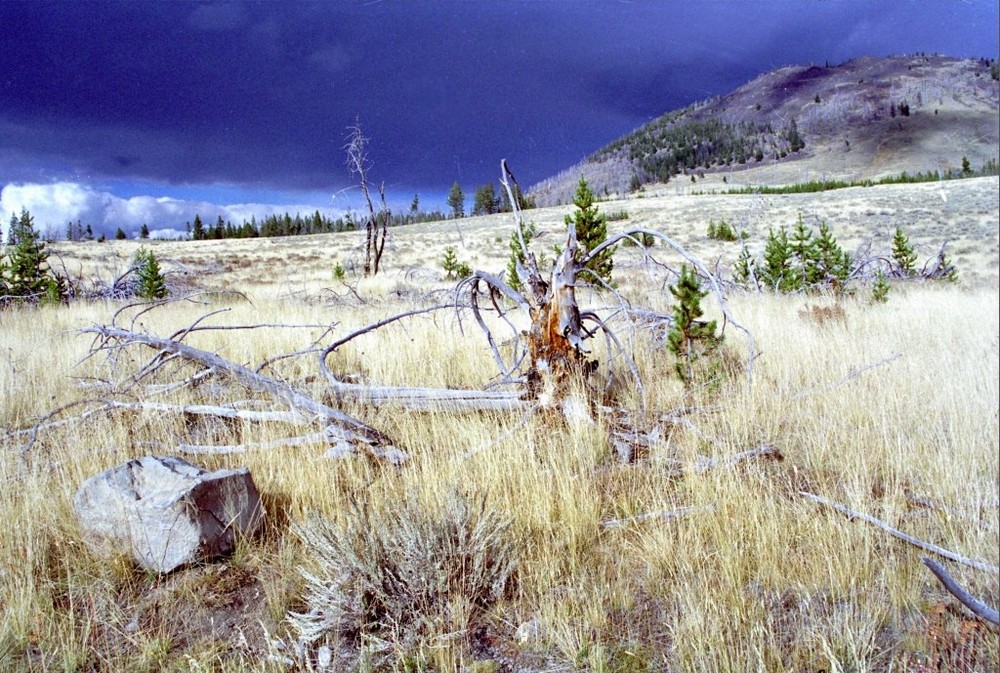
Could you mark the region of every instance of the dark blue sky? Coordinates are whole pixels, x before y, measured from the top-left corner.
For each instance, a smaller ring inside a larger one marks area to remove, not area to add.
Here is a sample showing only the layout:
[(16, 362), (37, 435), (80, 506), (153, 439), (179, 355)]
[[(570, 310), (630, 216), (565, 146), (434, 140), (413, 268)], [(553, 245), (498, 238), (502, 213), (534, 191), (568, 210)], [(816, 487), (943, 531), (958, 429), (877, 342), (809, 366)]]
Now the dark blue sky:
[(782, 65), (837, 62), (864, 55), (935, 52), (958, 56), (998, 56), (998, 0), (731, 1), (608, 2), (388, 2), (65, 2), (0, 0), (0, 183), (4, 210), (48, 198), (52, 219), (75, 208), (98, 223), (116, 216), (131, 227), (138, 216), (158, 217), (159, 204), (289, 204), (334, 209), (361, 205), (344, 161), (346, 128), (357, 119), (370, 139), (371, 176), (407, 202), (418, 191), (426, 207), (442, 206), (443, 195), (456, 179), (470, 195), (478, 184), (498, 178), (500, 159), (506, 158), (525, 187), (567, 167), (606, 143), (666, 111), (732, 89), (763, 72)]

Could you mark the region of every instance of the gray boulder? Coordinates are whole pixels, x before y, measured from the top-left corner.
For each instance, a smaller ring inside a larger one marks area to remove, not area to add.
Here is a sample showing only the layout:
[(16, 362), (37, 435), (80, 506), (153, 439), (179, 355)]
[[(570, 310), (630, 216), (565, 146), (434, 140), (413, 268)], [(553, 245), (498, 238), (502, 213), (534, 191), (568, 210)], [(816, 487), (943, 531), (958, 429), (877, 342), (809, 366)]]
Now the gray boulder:
[(208, 472), (177, 457), (146, 456), (109, 469), (87, 479), (74, 497), (74, 510), (88, 547), (102, 555), (117, 551), (128, 553), (145, 568), (163, 573), (197, 561), (227, 554), (233, 551), (237, 537), (253, 535), (263, 520), (263, 510), (259, 493), (247, 468)]

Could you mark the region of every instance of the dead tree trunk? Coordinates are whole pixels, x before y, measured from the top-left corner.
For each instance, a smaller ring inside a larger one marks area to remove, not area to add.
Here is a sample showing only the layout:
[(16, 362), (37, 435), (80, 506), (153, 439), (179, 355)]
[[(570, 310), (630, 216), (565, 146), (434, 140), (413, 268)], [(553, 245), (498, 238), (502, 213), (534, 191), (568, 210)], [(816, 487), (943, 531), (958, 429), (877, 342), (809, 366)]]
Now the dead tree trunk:
[[(555, 403), (568, 392), (571, 380), (581, 380), (592, 370), (584, 344), (586, 336), (575, 294), (577, 276), (581, 266), (577, 258), (578, 245), (574, 227), (568, 227), (566, 245), (557, 259), (548, 281), (543, 279), (534, 256), (528, 249), (522, 235), (520, 241), (526, 266), (518, 265), (518, 274), (529, 296), (522, 299), (527, 303), (531, 324), (527, 336), (527, 350), (529, 365), (526, 375), (528, 396), (546, 404)], [(519, 234), (522, 230), (522, 220), (511, 182), (517, 185), (505, 161), (501, 163), (502, 170), (501, 183), (506, 189), (514, 214)]]
[(528, 335), (528, 348), (530, 367), (527, 374), (529, 396), (542, 400), (558, 398), (573, 378), (582, 378), (589, 368), (583, 343), (584, 333), (575, 293), (575, 286), (578, 267), (576, 256), (577, 245), (574, 228), (570, 227), (566, 246), (553, 269), (546, 293), (539, 304), (530, 309), (531, 325)]
[(368, 208), (368, 215), (365, 222), (366, 241), (365, 248), (364, 274), (374, 276), (378, 273), (386, 239), (391, 213), (386, 203), (384, 189), (384, 184), (379, 188), (380, 206), (376, 209), (370, 193), (367, 174), (369, 166), (367, 151), (367, 138), (363, 136), (360, 124), (357, 120), (349, 130), (348, 141), (345, 147), (348, 157), (348, 165), (352, 173), (357, 174), (362, 192)]

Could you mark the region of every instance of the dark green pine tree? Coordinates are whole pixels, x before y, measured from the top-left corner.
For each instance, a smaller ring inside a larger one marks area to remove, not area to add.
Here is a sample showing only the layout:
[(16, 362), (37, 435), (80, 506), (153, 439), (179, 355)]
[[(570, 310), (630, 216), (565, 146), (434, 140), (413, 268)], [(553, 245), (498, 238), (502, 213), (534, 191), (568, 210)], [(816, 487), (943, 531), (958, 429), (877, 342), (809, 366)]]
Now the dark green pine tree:
[(896, 265), (896, 275), (911, 276), (915, 273), (915, 264), (917, 259), (917, 255), (908, 238), (901, 228), (896, 227), (892, 245), (892, 257)]
[(127, 236), (124, 230), (120, 227), (116, 228), (115, 239), (118, 240), (126, 240)]
[(19, 220), (16, 214), (12, 213), (8, 228), (6, 246), (14, 246), (16, 242), (17, 229), (19, 224)]
[(495, 188), (492, 182), (477, 187), (474, 199), (473, 215), (486, 215), (498, 212), (499, 205), (499, 201), (496, 195)]
[(47, 263), (48, 253), (33, 225), (33, 218), (26, 209), (22, 209), (20, 217), (15, 224), (12, 219), (14, 245), (9, 252), (10, 259), (7, 274), (9, 285), (7, 294), (29, 300), (36, 301), (45, 298), (50, 294), (54, 279)]
[(789, 151), (793, 153), (805, 148), (805, 143), (800, 133), (799, 133), (795, 119), (791, 119), (787, 128), (786, 133), (789, 144)]
[[(594, 201), (594, 196), (582, 175), (573, 202), (577, 209), (572, 215), (567, 215), (565, 219), (566, 226), (574, 226), (579, 247), (578, 256), (582, 259), (607, 239), (606, 217), (598, 209)], [(590, 260), (583, 268), (591, 274), (610, 286), (613, 267), (613, 256), (616, 246), (611, 246)]]
[[(531, 209), (535, 207), (534, 199), (525, 196), (520, 187), (515, 183), (512, 190), (516, 204), (519, 210), (524, 210)], [(500, 198), (498, 212), (512, 212), (513, 208), (510, 201), (510, 196), (505, 188), (499, 192)]]
[(451, 188), (447, 200), (447, 204), (452, 211), (453, 217), (458, 218), (464, 217), (464, 194), (458, 182), (456, 181)]
[(149, 239), (150, 233), (148, 226), (144, 223), (141, 227), (140, 232), (140, 239)]
[(700, 280), (691, 268), (682, 264), (680, 275), (677, 282), (668, 289), (677, 301), (673, 308), (673, 325), (667, 336), (669, 349), (676, 358), (675, 369), (680, 378), (687, 384), (695, 380), (695, 367), (698, 360), (714, 352), (722, 340), (715, 334), (716, 321), (704, 321), (699, 319), (704, 315), (699, 302), (709, 293), (701, 289)]
[(192, 240), (202, 240), (206, 238), (206, 235), (204, 225), (198, 214), (196, 213), (193, 225), (192, 236)]
[(816, 260), (820, 273), (818, 281), (831, 284), (841, 289), (849, 278), (851, 261), (850, 257), (838, 244), (826, 222), (821, 222), (818, 235), (815, 240), (814, 248), (816, 255)]
[(135, 254), (133, 261), (133, 267), (135, 268), (138, 281), (136, 288), (136, 296), (145, 299), (158, 299), (165, 298), (169, 293), (157, 259), (152, 252), (141, 247)]
[(819, 275), (819, 271), (815, 262), (816, 254), (812, 231), (806, 226), (800, 213), (796, 225), (789, 239), (789, 249), (791, 253), (792, 270), (788, 291), (807, 288), (815, 283)]
[(763, 267), (759, 270), (758, 277), (763, 285), (777, 291), (788, 291), (794, 288), (794, 281), (791, 264), (792, 255), (789, 244), (786, 230), (782, 228), (776, 233), (770, 229), (763, 256)]

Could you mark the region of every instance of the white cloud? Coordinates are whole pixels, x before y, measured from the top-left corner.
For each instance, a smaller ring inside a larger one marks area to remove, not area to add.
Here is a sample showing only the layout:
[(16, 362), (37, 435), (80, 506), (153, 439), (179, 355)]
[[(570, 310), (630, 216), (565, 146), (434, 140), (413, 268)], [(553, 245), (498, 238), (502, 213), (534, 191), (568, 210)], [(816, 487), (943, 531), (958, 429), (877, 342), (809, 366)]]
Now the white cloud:
[[(11, 214), (18, 215), (24, 207), (33, 215), (36, 229), (45, 235), (57, 238), (64, 236), (67, 223), (80, 221), (83, 226), (91, 225), (94, 235), (112, 237), (119, 226), (132, 237), (145, 223), (153, 236), (167, 238), (183, 234), (187, 223), (197, 215), (207, 224), (214, 223), (219, 217), (238, 225), (254, 216), (259, 221), (271, 214), (297, 213), (310, 214), (318, 209), (313, 205), (278, 205), (257, 203), (222, 205), (201, 201), (188, 201), (167, 197), (137, 196), (125, 199), (78, 183), (59, 182), (46, 184), (7, 184), (0, 192), (0, 205), (3, 215), (0, 225), (5, 233)], [(327, 208), (318, 208), (324, 215), (335, 218), (340, 216), (342, 212)]]

